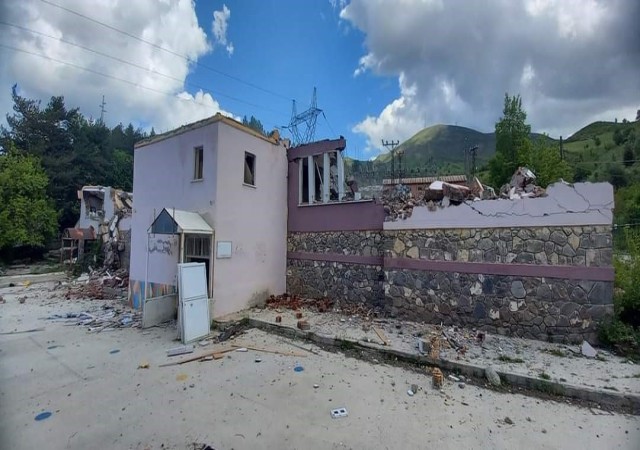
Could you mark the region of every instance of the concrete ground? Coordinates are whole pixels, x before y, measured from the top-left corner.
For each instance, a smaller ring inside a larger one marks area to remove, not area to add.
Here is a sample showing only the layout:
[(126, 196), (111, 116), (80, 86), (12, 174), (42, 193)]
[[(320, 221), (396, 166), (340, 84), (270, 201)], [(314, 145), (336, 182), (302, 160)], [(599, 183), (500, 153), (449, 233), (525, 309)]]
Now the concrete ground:
[[(318, 354), (304, 352), (278, 336), (251, 329), (235, 339), (237, 344), (304, 353), (304, 358), (252, 351), (228, 353), (224, 359), (166, 367), (157, 366), (168, 361), (164, 350), (176, 346), (174, 328), (124, 329), (100, 333), (88, 333), (86, 328), (38, 319), (52, 313), (75, 312), (100, 307), (105, 301), (60, 300), (50, 284), (0, 290), (7, 303), (0, 304), (0, 332), (44, 327), (44, 331), (0, 336), (0, 448), (15, 449), (189, 449), (196, 443), (207, 444), (216, 450), (243, 449), (410, 449), (439, 448), (640, 449), (640, 418), (512, 394), (503, 394), (469, 385), (447, 382), (441, 392), (432, 388), (429, 376), (384, 364), (366, 362), (297, 342)], [(329, 410), (345, 406), (348, 417), (332, 419)], [(44, 410), (53, 414), (40, 422), (33, 419)], [(421, 387), (413, 397), (406, 394), (411, 384)], [(217, 347), (213, 344), (195, 349), (200, 353)], [(26, 303), (20, 304), (16, 298), (27, 295)], [(149, 369), (137, 369), (140, 364), (149, 362)], [(298, 365), (304, 368), (299, 373), (293, 369)]]
[[(475, 341), (475, 334), (471, 330), (459, 329), (453, 332), (451, 327), (445, 327), (446, 332), (468, 348), (464, 355), (459, 355), (452, 346), (443, 345), (441, 349), (441, 358), (446, 360), (471, 363), (482, 367), (493, 366), (500, 371), (536, 377), (546, 374), (552, 380), (569, 383), (573, 385), (632, 394), (640, 395), (640, 365), (601, 349), (597, 358), (586, 358), (580, 354), (580, 345), (567, 345), (496, 335), (487, 334), (484, 342), (480, 344)], [(370, 325), (371, 323), (357, 316), (345, 316), (334, 312), (324, 313), (314, 312), (304, 309), (304, 318), (310, 323), (312, 331), (319, 335), (372, 343), (382, 346), (382, 342)], [(421, 333), (426, 336), (435, 330), (434, 326), (392, 319), (384, 319), (373, 324), (388, 338), (390, 348), (412, 354), (418, 354), (416, 333)], [(293, 311), (282, 309), (264, 309), (254, 308), (237, 314), (275, 324), (276, 315), (282, 317), (281, 325), (295, 328), (297, 321)]]

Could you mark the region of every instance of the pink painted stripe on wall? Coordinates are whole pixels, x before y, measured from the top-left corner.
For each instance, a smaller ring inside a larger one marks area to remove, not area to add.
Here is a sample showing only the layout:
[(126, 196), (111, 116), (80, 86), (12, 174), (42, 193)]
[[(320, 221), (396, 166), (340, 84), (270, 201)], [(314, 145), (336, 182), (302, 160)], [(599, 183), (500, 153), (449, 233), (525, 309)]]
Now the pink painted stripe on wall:
[(451, 261), (440, 261), (404, 258), (396, 258), (338, 254), (332, 253), (288, 252), (288, 259), (372, 265), (383, 265), (385, 270), (410, 270), (467, 273), (510, 276), (556, 278), (563, 279), (599, 281), (614, 281), (614, 269), (609, 267), (558, 266), (521, 264), (486, 263)]
[(582, 266), (548, 265), (489, 263), (427, 260), (404, 258), (390, 258), (384, 257), (384, 269), (413, 270), (470, 273), (494, 275), (536, 277), (554, 278), (578, 280), (603, 281), (614, 281), (614, 269), (610, 267), (586, 267)]

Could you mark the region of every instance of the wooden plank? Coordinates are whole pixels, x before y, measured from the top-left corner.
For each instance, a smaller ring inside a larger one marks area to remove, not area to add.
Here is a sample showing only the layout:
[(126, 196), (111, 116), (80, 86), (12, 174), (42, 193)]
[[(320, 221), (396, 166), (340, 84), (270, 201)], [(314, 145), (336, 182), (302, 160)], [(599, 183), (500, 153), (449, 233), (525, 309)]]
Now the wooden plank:
[(167, 363), (157, 366), (160, 367), (166, 367), (175, 365), (179, 365), (193, 361), (197, 361), (209, 356), (213, 356), (215, 360), (223, 358), (224, 354), (235, 350), (235, 347), (236, 346), (222, 349), (217, 349), (213, 350), (194, 356), (174, 362)]
[(306, 357), (307, 355), (299, 352), (291, 351), (285, 351), (269, 349), (244, 345), (235, 344), (234, 347), (239, 348), (246, 348), (249, 350), (264, 352), (269, 353), (278, 354), (287, 356)]
[(43, 327), (39, 328), (38, 328), (23, 330), (7, 332), (0, 332), (0, 335), (9, 335), (27, 333), (29, 333), (43, 331), (46, 329)]
[(382, 330), (381, 330), (376, 327), (372, 327), (375, 332), (380, 339), (383, 343), (383, 345), (388, 346), (389, 346), (389, 342), (387, 338), (384, 334)]

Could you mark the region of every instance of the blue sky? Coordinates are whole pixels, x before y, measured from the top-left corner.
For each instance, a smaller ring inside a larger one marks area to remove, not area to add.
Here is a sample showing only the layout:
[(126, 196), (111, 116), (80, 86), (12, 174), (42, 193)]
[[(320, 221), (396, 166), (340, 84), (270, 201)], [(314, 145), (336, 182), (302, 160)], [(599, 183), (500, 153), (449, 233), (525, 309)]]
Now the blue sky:
[(594, 120), (633, 120), (640, 105), (640, 42), (637, 31), (640, 3), (636, 0), (485, 0), (263, 0), (100, 0), (3, 0), (0, 9), (0, 115), (12, 112), (11, 87), (17, 82), (21, 95), (46, 101), (52, 96), (63, 95), (68, 107), (78, 107), (85, 116), (99, 118), (102, 95), (107, 101), (106, 124), (131, 123), (162, 132), (221, 112), (236, 117), (255, 115), (268, 130), (289, 123), (292, 99), (296, 98), (299, 113), (308, 108), (314, 85), (318, 93), (318, 105), (327, 117), (318, 117), (316, 139), (346, 136), (349, 155), (367, 160), (382, 151), (381, 140), (406, 140), (428, 125), (453, 124), (490, 132), (501, 115), (505, 93), (520, 94), (533, 131), (566, 137)]
[[(234, 51), (230, 57), (221, 45), (200, 60), (202, 64), (216, 68), (289, 99), (296, 99), (298, 112), (309, 108), (313, 87), (317, 87), (318, 105), (327, 117), (318, 117), (316, 135), (319, 139), (342, 135), (348, 139), (349, 151), (354, 155), (356, 148), (364, 158), (365, 136), (352, 132), (353, 127), (369, 114), (377, 114), (400, 93), (396, 78), (369, 74), (354, 78), (359, 58), (365, 53), (363, 33), (339, 19), (339, 12), (327, 1), (270, 0), (266, 1), (231, 1), (222, 2), (199, 1), (195, 4), (198, 20), (204, 30), (210, 28), (212, 8), (219, 9), (224, 3), (231, 12), (227, 32), (227, 40), (233, 43)], [(220, 105), (238, 115), (253, 115), (261, 120), (267, 129), (288, 124), (291, 114), (291, 100), (263, 92), (200, 67), (196, 66), (187, 81), (232, 95), (261, 107), (256, 107), (219, 97)]]

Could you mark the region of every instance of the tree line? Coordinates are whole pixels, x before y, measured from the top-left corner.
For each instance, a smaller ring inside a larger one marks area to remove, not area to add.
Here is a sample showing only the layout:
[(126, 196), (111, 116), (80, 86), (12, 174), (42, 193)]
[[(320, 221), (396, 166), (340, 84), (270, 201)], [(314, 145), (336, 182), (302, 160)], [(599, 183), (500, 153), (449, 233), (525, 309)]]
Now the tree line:
[(13, 112), (6, 116), (7, 126), (0, 126), (0, 252), (19, 247), (43, 247), (63, 229), (75, 225), (79, 216), (79, 203), (77, 192), (83, 185), (104, 185), (131, 191), (133, 186), (133, 149), (136, 142), (149, 135), (131, 124), (125, 125), (121, 123), (109, 129), (101, 120), (90, 120), (74, 108), (67, 108), (63, 96), (53, 96), (44, 106), (40, 101), (22, 97), (15, 86), (12, 90)]
[[(560, 142), (543, 137), (532, 141), (530, 125), (526, 121), (527, 115), (520, 96), (505, 94), (503, 115), (495, 125), (496, 143), (496, 153), (484, 169), (483, 177), (497, 189), (510, 180), (511, 176), (519, 166), (528, 166), (537, 176), (536, 182), (543, 187), (560, 179), (570, 182), (575, 181), (610, 182), (615, 188), (615, 199), (614, 222), (620, 226), (640, 226), (640, 138), (635, 133), (640, 128), (625, 120), (621, 123), (600, 123), (600, 135), (594, 134), (589, 140), (595, 147), (589, 151), (589, 144), (577, 155), (572, 155), (571, 158), (561, 156)], [(588, 159), (599, 159), (592, 164), (584, 162), (585, 153)], [(610, 141), (602, 145), (602, 137), (608, 136), (611, 132)], [(610, 154), (609, 161), (602, 158), (606, 151)]]

